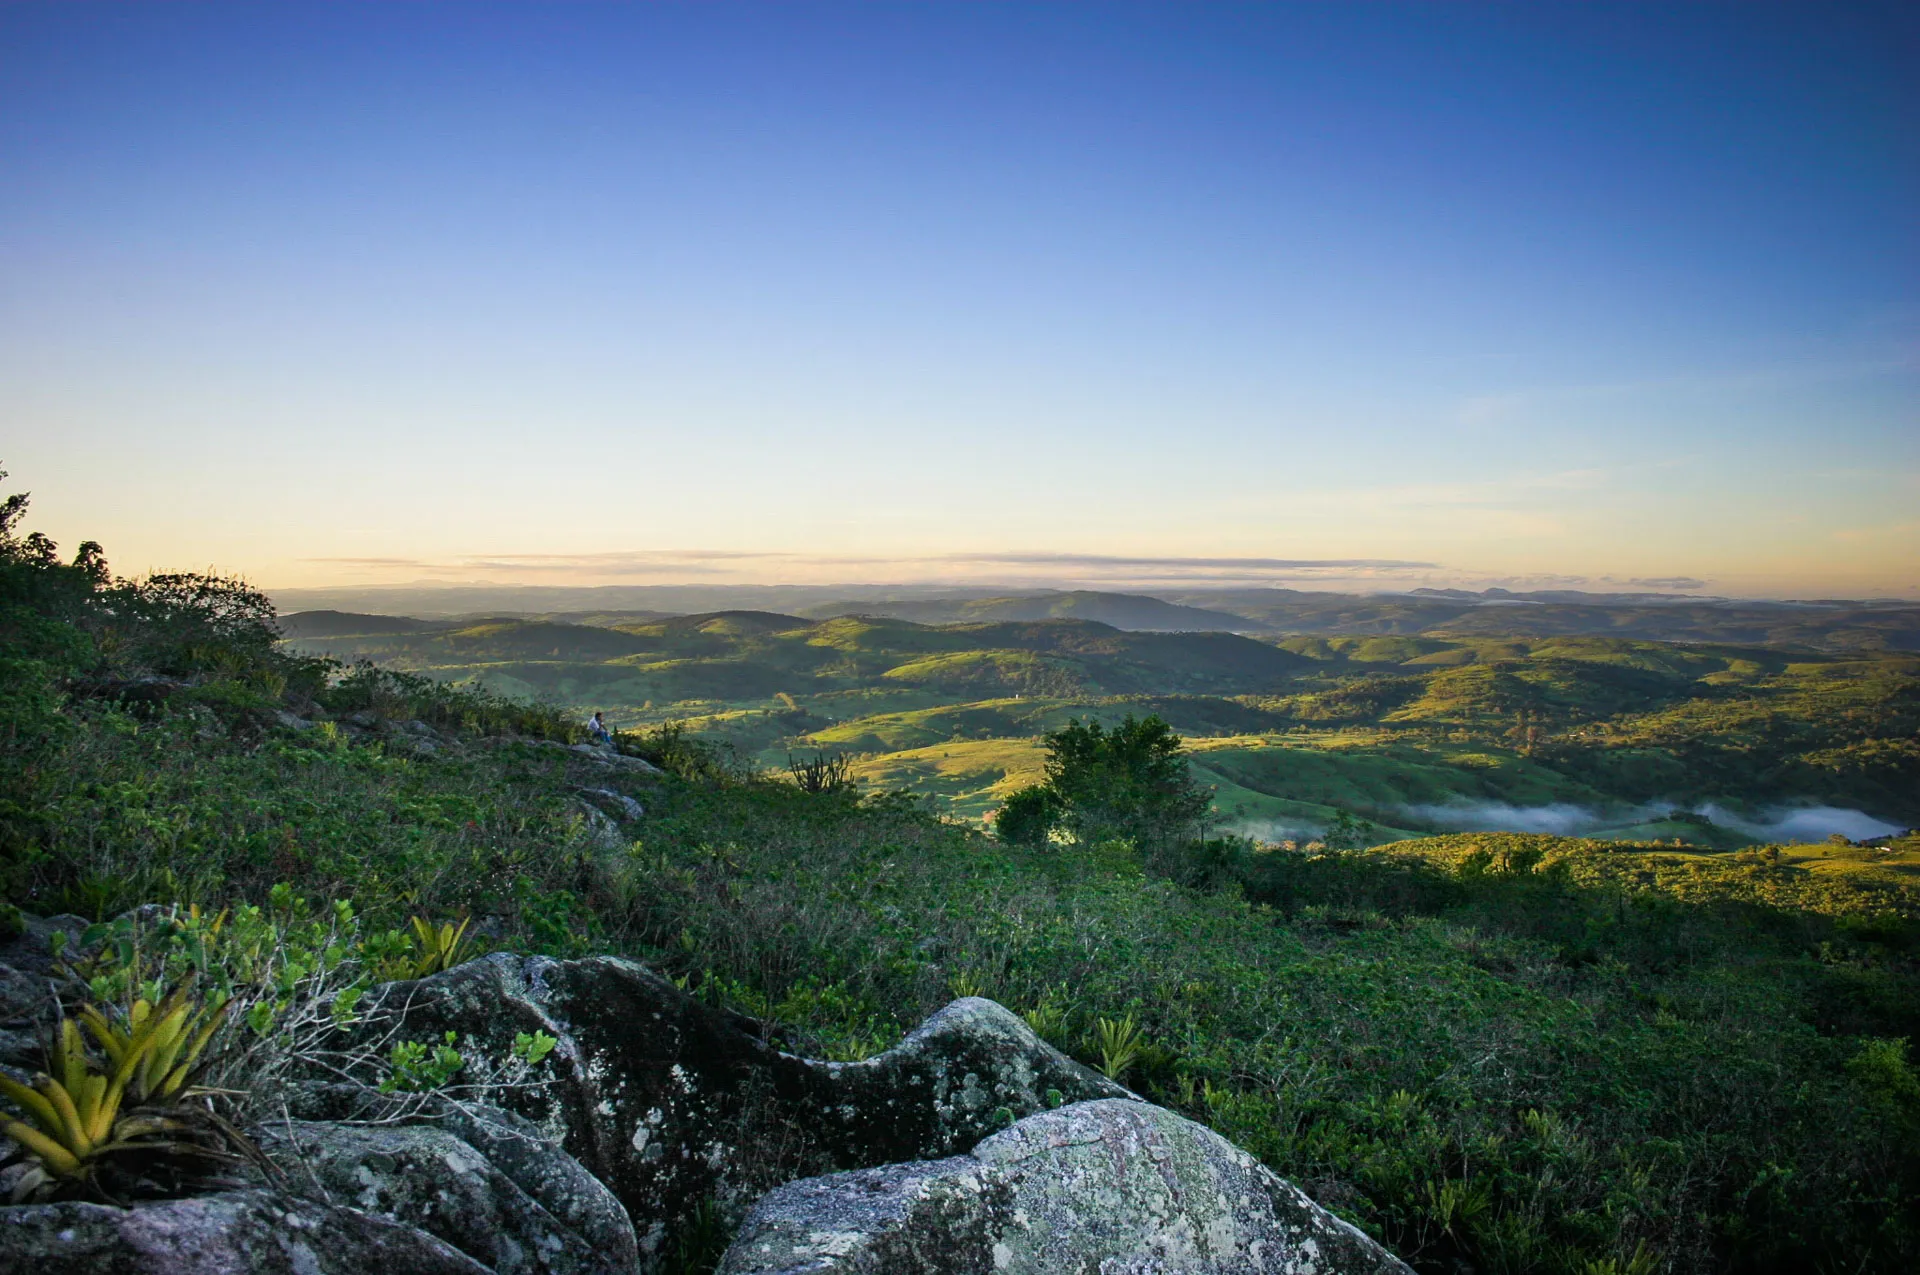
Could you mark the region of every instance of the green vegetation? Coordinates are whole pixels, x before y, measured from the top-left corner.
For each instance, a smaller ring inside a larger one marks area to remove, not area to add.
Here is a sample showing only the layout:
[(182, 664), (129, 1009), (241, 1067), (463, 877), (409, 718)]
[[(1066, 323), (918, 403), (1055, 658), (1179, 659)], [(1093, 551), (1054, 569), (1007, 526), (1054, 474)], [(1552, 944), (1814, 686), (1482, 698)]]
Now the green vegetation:
[(1012, 793), (996, 819), (996, 829), (1004, 841), (1036, 848), (1047, 844), (1056, 827), (1084, 845), (1122, 839), (1149, 854), (1158, 853), (1191, 839), (1203, 829), (1210, 801), (1191, 776), (1177, 736), (1157, 715), (1138, 720), (1130, 716), (1110, 731), (1097, 722), (1074, 722), (1046, 736), (1046, 783)]
[[(79, 1019), (63, 1019), (56, 1048), (50, 1049), (56, 1074), (40, 1074), (31, 1087), (0, 1074), (0, 1093), (13, 1101), (27, 1120), (5, 1119), (0, 1126), (34, 1162), (14, 1183), (15, 1203), (83, 1184), (92, 1185), (100, 1172), (134, 1156), (187, 1151), (212, 1160), (231, 1158), (225, 1153), (187, 1138), (189, 1131), (207, 1125), (202, 1112), (184, 1101), (194, 1093), (185, 1087), (228, 1006), (198, 1003), (183, 984), (157, 1006), (143, 998), (134, 1001), (123, 1022), (110, 1019), (93, 1005), (82, 1006)], [(91, 1049), (79, 1025), (83, 1020), (100, 1052)]]
[[(111, 579), (96, 549), (72, 564), (14, 532), (11, 504), (0, 555), (6, 899), (29, 913), (78, 912), (97, 923), (71, 956), (83, 998), (120, 1024), (188, 979), (227, 1001), (208, 1087), (259, 1090), (332, 1035), (371, 980), (487, 949), (630, 953), (706, 999), (750, 1015), (787, 1048), (842, 1060), (874, 1054), (956, 993), (994, 996), (1080, 1060), (1221, 1131), (1429, 1272), (1898, 1270), (1920, 1263), (1920, 1093), (1911, 1044), (1920, 1023), (1920, 844), (1707, 848), (1480, 832), (1374, 846), (1355, 815), (1433, 792), (1520, 801), (1605, 799), (1700, 756), (1726, 767), (1702, 794), (1760, 796), (1754, 774), (1809, 784), (1804, 796), (1865, 792), (1890, 816), (1907, 809), (1880, 770), (1847, 769), (1911, 738), (1912, 674), (1897, 658), (1584, 643), (1328, 640), (1290, 650), (1232, 637), (1195, 664), (1213, 691), (1184, 684), (1182, 637), (1020, 623), (962, 628), (735, 616), (632, 625), (677, 678), (712, 688), (711, 662), (772, 687), (764, 703), (712, 705), (750, 722), (800, 713), (835, 723), (782, 738), (773, 766), (671, 724), (624, 732), (619, 745), (668, 769), (649, 777), (574, 753), (566, 717), (448, 684), (453, 665), (350, 669), (271, 643), (271, 615), (226, 581), (190, 590)], [(1064, 661), (1093, 693), (947, 708), (885, 673), (928, 657), (983, 649)], [(1292, 848), (1236, 837), (1187, 840), (1108, 795), (1160, 783), (1174, 806), (1208, 783), (1214, 805), (1257, 799), (1319, 811), (1326, 838)], [(879, 779), (911, 763), (958, 796), (1035, 788), (1117, 815), (1078, 823), (1079, 838), (988, 837)], [(523, 1077), (543, 1051), (532, 1037), (507, 1060), (479, 1059), (460, 1040), (395, 1041), (350, 1061), (362, 1084), (397, 1097)], [(851, 787), (813, 732), (928, 713), (996, 730), (1001, 719), (1057, 741), (1003, 735), (942, 740), (853, 760)], [(1188, 776), (1173, 736), (1141, 716), (1212, 696), (1223, 733), (1191, 740)], [(612, 839), (587, 811), (590, 790), (638, 797), (646, 812)], [(668, 1246), (708, 1261), (731, 1220), (715, 1215)]]
[[(606, 709), (627, 726), (673, 721), (762, 768), (779, 769), (790, 754), (824, 751), (849, 755), (857, 780), (935, 797), (949, 813), (980, 820), (1033, 778), (1041, 737), (1075, 720), (1113, 725), (1155, 714), (1187, 738), (1222, 819), (1252, 831), (1314, 833), (1348, 811), (1389, 834), (1445, 830), (1447, 806), (1572, 804), (1590, 813), (1581, 828), (1627, 838), (1676, 837), (1722, 849), (1758, 842), (1769, 811), (1796, 803), (1857, 809), (1896, 826), (1920, 821), (1920, 656), (1883, 651), (1822, 652), (1711, 645), (1679, 646), (1609, 637), (1292, 636), (1263, 641), (1228, 633), (1122, 632), (1085, 619), (1013, 620), (936, 625), (866, 615), (810, 620), (757, 611), (584, 625), (551, 621), (407, 622), (327, 613), (290, 651), (377, 657), (388, 667), (535, 700)], [(1665, 811), (1695, 816), (1710, 804), (1729, 816), (1675, 826)], [(1048, 607), (1072, 612), (1075, 595), (1056, 595)]]

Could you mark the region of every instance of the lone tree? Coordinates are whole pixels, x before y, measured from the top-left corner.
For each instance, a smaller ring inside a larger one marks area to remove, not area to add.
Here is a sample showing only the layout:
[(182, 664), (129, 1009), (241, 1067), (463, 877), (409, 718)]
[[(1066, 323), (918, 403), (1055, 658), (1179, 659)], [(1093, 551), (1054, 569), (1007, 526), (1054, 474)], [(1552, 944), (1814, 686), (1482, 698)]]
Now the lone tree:
[(1041, 845), (1056, 826), (1083, 843), (1125, 838), (1145, 849), (1163, 847), (1199, 834), (1204, 825), (1211, 796), (1191, 778), (1178, 735), (1157, 714), (1140, 720), (1131, 715), (1110, 730), (1098, 723), (1074, 721), (1047, 736), (1046, 783), (1011, 795), (995, 824), (1002, 838), (1014, 844)]

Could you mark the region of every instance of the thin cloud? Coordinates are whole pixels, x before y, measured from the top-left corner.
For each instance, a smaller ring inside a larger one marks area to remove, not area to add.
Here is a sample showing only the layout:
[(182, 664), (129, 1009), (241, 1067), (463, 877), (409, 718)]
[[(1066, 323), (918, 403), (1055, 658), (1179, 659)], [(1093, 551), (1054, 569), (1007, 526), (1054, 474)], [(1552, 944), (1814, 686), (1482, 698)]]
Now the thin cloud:
[(1317, 560), (1229, 557), (1133, 557), (1085, 554), (1037, 552), (953, 554), (922, 561), (938, 561), (1021, 565), (1180, 569), (1225, 569), (1259, 571), (1316, 569), (1437, 569), (1439, 564), (1428, 562), (1363, 559)]

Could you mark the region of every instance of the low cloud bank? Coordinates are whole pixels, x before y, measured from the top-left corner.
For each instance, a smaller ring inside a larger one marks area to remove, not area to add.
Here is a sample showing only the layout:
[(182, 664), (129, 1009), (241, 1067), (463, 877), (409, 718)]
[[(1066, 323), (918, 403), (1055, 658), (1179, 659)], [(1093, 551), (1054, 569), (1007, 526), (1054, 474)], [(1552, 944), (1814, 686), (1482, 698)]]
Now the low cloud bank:
[[(1598, 830), (1659, 821), (1674, 809), (1687, 809), (1671, 803), (1653, 803), (1630, 809), (1600, 809), (1569, 803), (1528, 806), (1484, 802), (1412, 805), (1402, 807), (1410, 816), (1438, 826), (1460, 831), (1503, 831), (1578, 836)], [(1743, 816), (1710, 802), (1692, 807), (1691, 812), (1706, 817), (1715, 824), (1770, 843), (1816, 842), (1836, 833), (1858, 840), (1901, 832), (1901, 828), (1858, 811), (1834, 807), (1774, 807), (1753, 816)]]
[(1442, 827), (1462, 831), (1506, 831), (1572, 836), (1606, 825), (1633, 822), (1632, 818), (1604, 817), (1592, 809), (1569, 803), (1559, 803), (1530, 807), (1488, 802), (1468, 804), (1425, 804), (1402, 807), (1410, 816)]
[(1780, 842), (1810, 842), (1824, 840), (1835, 832), (1857, 841), (1902, 832), (1902, 827), (1879, 820), (1859, 811), (1825, 806), (1793, 809), (1777, 809), (1766, 812), (1759, 821), (1746, 819), (1709, 803), (1698, 808), (1698, 812), (1719, 824), (1767, 841)]

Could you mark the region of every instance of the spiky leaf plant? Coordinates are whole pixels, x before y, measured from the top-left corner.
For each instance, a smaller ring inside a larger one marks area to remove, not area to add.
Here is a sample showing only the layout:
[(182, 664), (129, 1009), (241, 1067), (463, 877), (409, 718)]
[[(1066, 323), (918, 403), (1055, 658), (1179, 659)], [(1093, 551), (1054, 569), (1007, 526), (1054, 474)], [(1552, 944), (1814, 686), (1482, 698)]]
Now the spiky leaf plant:
[(95, 1056), (75, 1019), (62, 1018), (49, 1053), (50, 1072), (37, 1075), (31, 1087), (0, 1074), (0, 1093), (14, 1102), (24, 1119), (0, 1118), (0, 1128), (19, 1145), (30, 1167), (14, 1181), (14, 1202), (93, 1182), (98, 1169), (114, 1157), (134, 1153), (177, 1153), (231, 1160), (231, 1156), (182, 1138), (204, 1124), (203, 1114), (181, 1104), (191, 1075), (227, 1008), (199, 1003), (185, 983), (158, 1005), (138, 999), (121, 1024), (88, 1005), (80, 1015), (106, 1056)]
[(1100, 1056), (1099, 1070), (1110, 1079), (1118, 1081), (1141, 1060), (1146, 1048), (1146, 1042), (1139, 1026), (1130, 1013), (1117, 1020), (1103, 1017), (1097, 1019), (1092, 1044)]
[(469, 957), (471, 945), (464, 937), (472, 918), (463, 919), (456, 928), (452, 922), (444, 922), (437, 929), (422, 917), (414, 916), (411, 920), (414, 943), (414, 956), (407, 977), (420, 978), (455, 967)]

